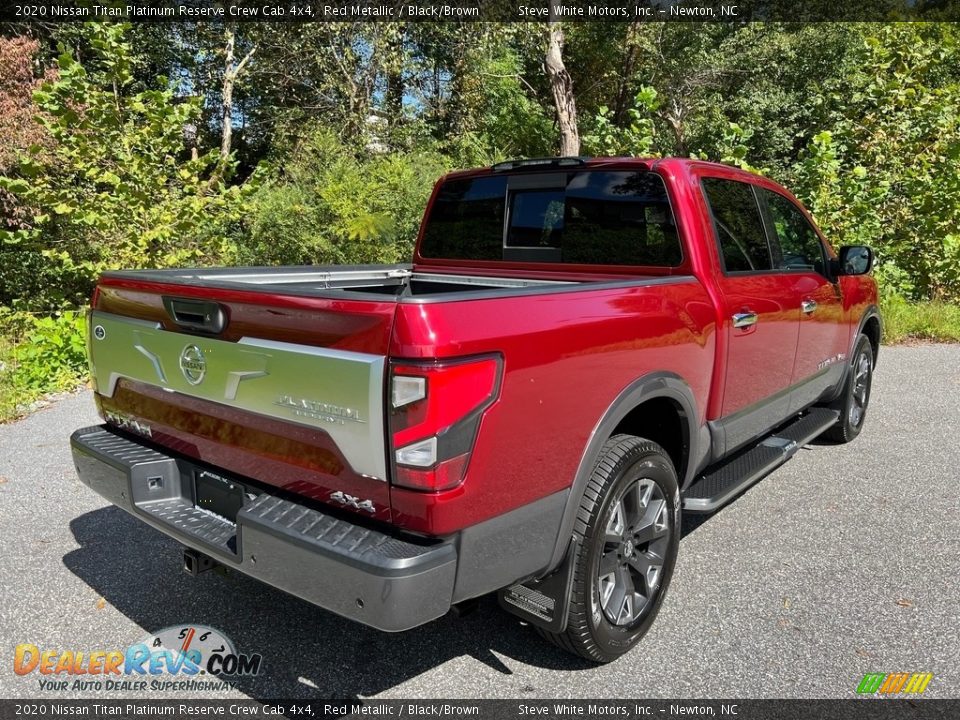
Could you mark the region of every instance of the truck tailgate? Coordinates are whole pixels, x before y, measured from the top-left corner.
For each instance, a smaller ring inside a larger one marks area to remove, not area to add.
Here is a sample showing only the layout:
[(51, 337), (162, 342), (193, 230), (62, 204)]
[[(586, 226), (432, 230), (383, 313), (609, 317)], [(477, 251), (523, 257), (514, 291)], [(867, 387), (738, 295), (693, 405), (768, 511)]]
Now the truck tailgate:
[[(282, 296), (273, 292), (226, 290), (105, 278), (91, 314), (90, 355), (97, 399), (108, 423), (223, 471), (327, 502), (380, 520), (391, 519), (384, 426), (384, 379), (386, 355), (396, 305), (395, 301), (364, 301)], [(197, 326), (219, 312), (223, 322), (206, 332)]]

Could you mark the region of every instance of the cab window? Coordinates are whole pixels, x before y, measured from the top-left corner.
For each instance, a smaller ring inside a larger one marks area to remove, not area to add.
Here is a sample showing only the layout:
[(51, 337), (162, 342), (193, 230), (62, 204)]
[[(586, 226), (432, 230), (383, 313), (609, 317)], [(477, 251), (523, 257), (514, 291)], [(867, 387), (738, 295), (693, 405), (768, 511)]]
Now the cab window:
[(772, 232), (771, 242), (776, 269), (809, 271), (825, 275), (825, 258), (823, 246), (815, 230), (805, 216), (791, 200), (780, 194), (764, 189), (758, 188), (758, 193), (765, 204)]
[(746, 183), (710, 177), (702, 179), (702, 185), (712, 213), (717, 240), (724, 271), (728, 273), (761, 272), (773, 269), (772, 259), (759, 206), (752, 186)]

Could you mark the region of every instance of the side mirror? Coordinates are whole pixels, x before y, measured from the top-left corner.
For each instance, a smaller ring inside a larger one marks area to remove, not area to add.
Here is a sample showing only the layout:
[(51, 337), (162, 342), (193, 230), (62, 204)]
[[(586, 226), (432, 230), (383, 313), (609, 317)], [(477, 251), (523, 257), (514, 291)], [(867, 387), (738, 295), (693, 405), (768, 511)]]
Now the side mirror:
[(863, 275), (869, 272), (873, 265), (874, 255), (871, 249), (866, 246), (853, 245), (840, 247), (838, 266), (837, 270), (839, 275)]

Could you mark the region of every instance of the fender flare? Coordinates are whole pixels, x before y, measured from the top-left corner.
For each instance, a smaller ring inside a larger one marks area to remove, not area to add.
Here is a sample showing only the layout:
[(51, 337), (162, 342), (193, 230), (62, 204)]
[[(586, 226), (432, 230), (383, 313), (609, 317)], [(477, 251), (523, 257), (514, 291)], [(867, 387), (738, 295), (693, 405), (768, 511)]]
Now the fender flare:
[[(883, 321), (878, 308), (876, 304), (871, 304), (866, 308), (861, 317), (856, 331), (852, 336), (849, 349), (848, 356), (852, 355), (858, 337), (862, 333), (867, 322), (872, 318), (876, 318), (879, 325), (880, 331), (879, 340), (882, 340), (883, 328)], [(879, 354), (879, 341), (877, 346), (874, 350), (874, 365)]]
[(582, 456), (567, 498), (552, 557), (547, 570), (552, 571), (563, 561), (570, 543), (579, 506), (603, 446), (612, 434), (617, 425), (635, 408), (648, 400), (665, 397), (675, 401), (681, 406), (686, 420), (687, 461), (684, 476), (679, 478), (680, 489), (687, 485), (697, 470), (703, 451), (710, 447), (702, 447), (705, 437), (709, 443), (708, 436), (702, 436), (697, 425), (697, 406), (692, 390), (680, 376), (670, 372), (654, 372), (638, 379), (625, 388), (614, 400), (594, 427)]

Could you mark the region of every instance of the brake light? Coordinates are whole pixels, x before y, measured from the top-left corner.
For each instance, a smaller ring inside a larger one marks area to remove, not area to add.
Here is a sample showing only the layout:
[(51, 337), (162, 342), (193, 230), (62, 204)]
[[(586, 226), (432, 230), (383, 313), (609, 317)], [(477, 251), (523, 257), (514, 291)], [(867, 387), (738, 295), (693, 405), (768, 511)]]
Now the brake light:
[(459, 485), (465, 477), (480, 421), (484, 412), (494, 401), (498, 392), (501, 372), (501, 358), (490, 356), (462, 361), (424, 364), (400, 362), (391, 366), (390, 419), (395, 484), (414, 489), (429, 491), (445, 490)]

